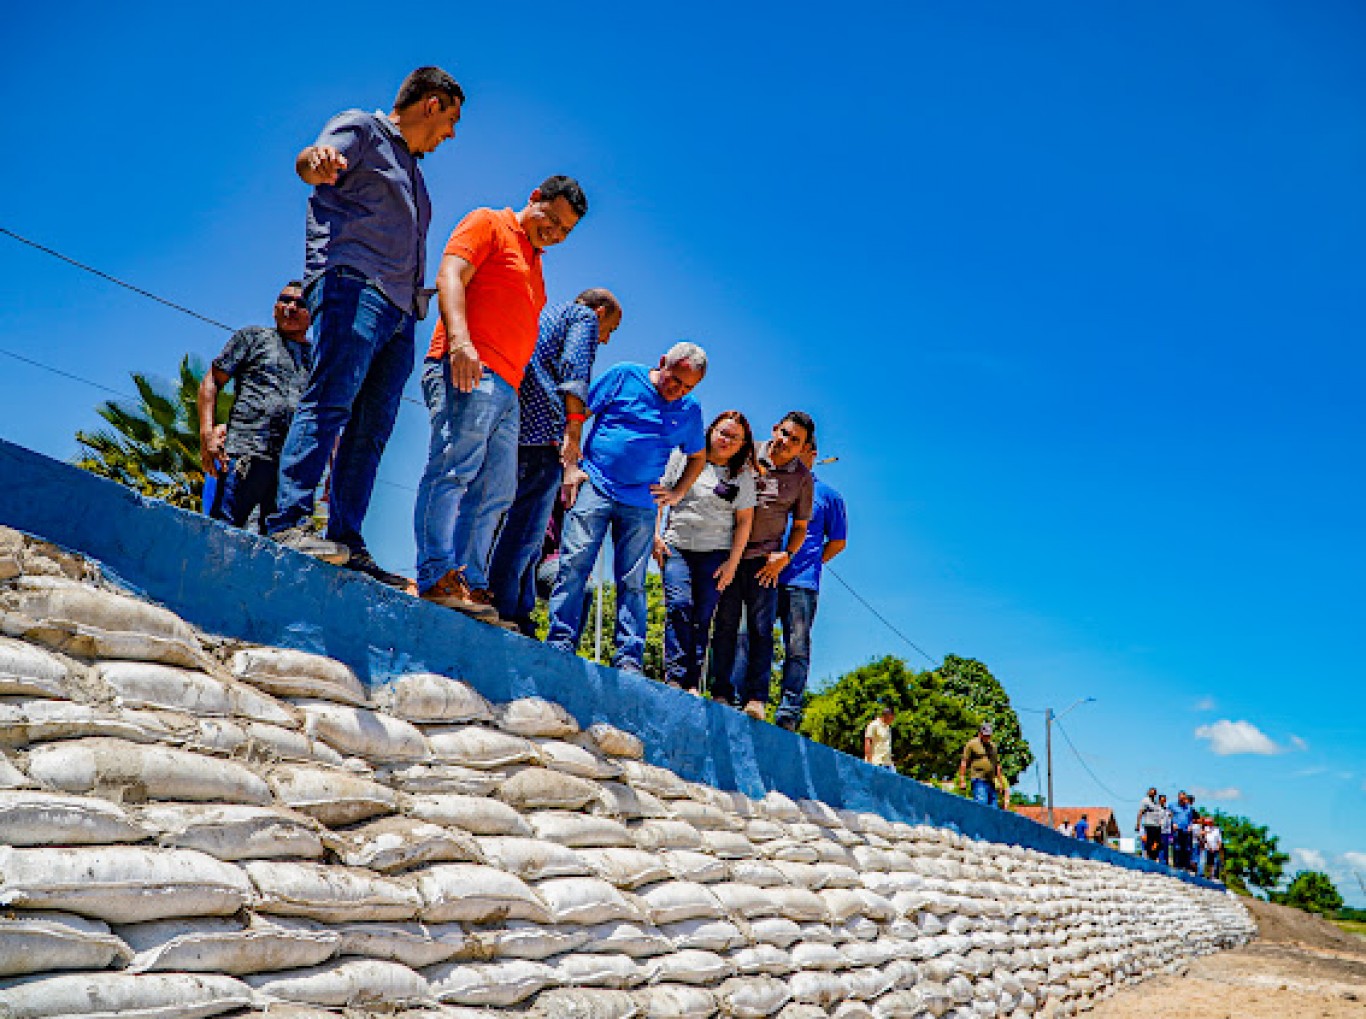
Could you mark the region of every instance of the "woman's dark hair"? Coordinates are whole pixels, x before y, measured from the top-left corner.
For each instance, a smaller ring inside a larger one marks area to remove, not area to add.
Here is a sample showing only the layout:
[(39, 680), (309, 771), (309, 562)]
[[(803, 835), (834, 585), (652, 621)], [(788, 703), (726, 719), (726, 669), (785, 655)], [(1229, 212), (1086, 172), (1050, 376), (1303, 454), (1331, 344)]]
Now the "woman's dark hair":
[(710, 446), (712, 433), (718, 425), (727, 420), (733, 420), (739, 424), (744, 434), (744, 438), (739, 449), (727, 462), (726, 466), (732, 479), (736, 477), (747, 467), (757, 471), (756, 449), (751, 426), (743, 413), (737, 410), (726, 410), (716, 416), (706, 430), (707, 445)]

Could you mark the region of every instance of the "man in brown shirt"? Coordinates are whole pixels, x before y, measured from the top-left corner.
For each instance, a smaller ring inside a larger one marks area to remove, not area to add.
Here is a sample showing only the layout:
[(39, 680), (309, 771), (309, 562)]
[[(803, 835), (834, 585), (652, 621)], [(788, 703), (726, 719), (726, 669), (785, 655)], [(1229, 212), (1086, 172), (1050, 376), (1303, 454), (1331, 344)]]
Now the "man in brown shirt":
[(1000, 767), (997, 749), (992, 739), (993, 729), (990, 723), (982, 723), (977, 735), (965, 744), (958, 774), (959, 785), (964, 784), (966, 778), (971, 778), (972, 796), (976, 802), (989, 806), (999, 806), (998, 788), (1005, 788), (1006, 781)]
[[(771, 440), (759, 447), (760, 474), (756, 480), (756, 505), (749, 540), (733, 581), (722, 594), (715, 617), (710, 660), (711, 697), (740, 706), (752, 717), (763, 718), (768, 704), (773, 657), (773, 631), (776, 612), (779, 576), (802, 545), (812, 511), (814, 487), (812, 477), (801, 456), (815, 440), (815, 422), (803, 411), (791, 411), (774, 427)], [(747, 652), (744, 676), (731, 686), (742, 613), (747, 621)]]

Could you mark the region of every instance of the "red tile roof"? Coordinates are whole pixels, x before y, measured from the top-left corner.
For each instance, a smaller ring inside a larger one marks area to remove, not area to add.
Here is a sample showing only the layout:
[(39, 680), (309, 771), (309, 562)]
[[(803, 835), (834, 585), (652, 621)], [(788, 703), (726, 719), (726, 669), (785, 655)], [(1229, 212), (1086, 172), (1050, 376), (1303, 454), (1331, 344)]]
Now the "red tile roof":
[[(1055, 806), (1053, 812), (1055, 827), (1065, 821), (1074, 825), (1080, 818), (1082, 814), (1086, 814), (1093, 833), (1099, 825), (1108, 837), (1119, 837), (1121, 831), (1115, 819), (1113, 809), (1106, 807), (1065, 807)], [(1011, 805), (1011, 810), (1041, 824), (1047, 824), (1047, 806)]]

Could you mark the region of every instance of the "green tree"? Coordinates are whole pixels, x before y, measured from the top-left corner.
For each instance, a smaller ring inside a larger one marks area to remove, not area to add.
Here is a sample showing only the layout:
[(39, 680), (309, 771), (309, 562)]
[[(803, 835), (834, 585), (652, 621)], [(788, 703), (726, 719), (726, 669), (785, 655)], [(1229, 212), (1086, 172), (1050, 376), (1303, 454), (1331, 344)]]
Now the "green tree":
[(942, 678), (945, 692), (964, 701), (977, 719), (991, 723), (1002, 769), (1012, 786), (1034, 760), (1032, 752), (1022, 733), (1018, 717), (1003, 686), (982, 662), (950, 654), (945, 657), (943, 665), (937, 671)]
[(1271, 897), (1273, 901), (1309, 912), (1329, 916), (1343, 907), (1343, 899), (1328, 875), (1318, 871), (1301, 871), (1296, 873), (1285, 891), (1280, 893), (1273, 893)]
[(1275, 887), (1280, 883), (1289, 855), (1279, 850), (1279, 838), (1270, 833), (1269, 829), (1243, 817), (1214, 810), (1206, 812), (1216, 821), (1222, 832), (1225, 858), (1224, 869), (1224, 881), (1229, 887), (1244, 891), (1255, 889), (1264, 891)]
[[(186, 509), (198, 509), (203, 482), (199, 451), (197, 396), (204, 369), (199, 361), (186, 354), (180, 363), (177, 384), (173, 387), (136, 372), (131, 377), (140, 397), (135, 405), (120, 401), (106, 401), (96, 411), (111, 427), (90, 432), (78, 431), (75, 437), (80, 449), (74, 465), (148, 495)], [(220, 391), (217, 420), (225, 421), (234, 397)]]
[[(647, 612), (647, 630), (643, 666), (644, 673), (651, 678), (662, 681), (664, 677), (663, 648), (665, 613), (662, 578), (652, 571), (646, 578)], [(604, 584), (602, 612), (602, 647), (601, 662), (610, 665), (615, 649), (614, 635), (616, 605), (614, 584)], [(578, 649), (579, 656), (590, 660), (594, 659), (596, 631), (596, 598), (591, 587), (583, 632)], [(537, 627), (538, 637), (543, 640), (548, 629), (548, 619), (545, 601), (539, 601), (532, 617)]]

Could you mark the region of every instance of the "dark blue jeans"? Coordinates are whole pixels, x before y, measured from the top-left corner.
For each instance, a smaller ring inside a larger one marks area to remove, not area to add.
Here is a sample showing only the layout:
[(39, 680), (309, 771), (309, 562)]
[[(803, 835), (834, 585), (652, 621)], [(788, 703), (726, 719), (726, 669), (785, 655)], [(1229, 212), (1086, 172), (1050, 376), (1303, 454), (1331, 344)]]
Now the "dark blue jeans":
[(332, 464), (327, 537), (356, 550), (364, 546), (360, 530), (371, 498), (381, 456), (393, 429), (403, 389), (414, 367), (415, 316), (398, 308), (354, 269), (330, 268), (307, 294), (315, 335), (315, 360), (306, 388), (294, 415), (281, 457), (276, 511), (266, 524), (272, 534), (307, 522), (312, 516), (316, 491), (330, 460)]
[(264, 534), (267, 518), (275, 510), (279, 468), (277, 460), (261, 458), (229, 460), (217, 483), (214, 500), (209, 512), (212, 518), (226, 521), (239, 528), (245, 526), (253, 510), (259, 509), (259, 528)]
[(818, 600), (818, 592), (813, 589), (784, 586), (779, 587), (778, 600), (778, 617), (783, 628), (784, 656), (780, 703), (775, 714), (775, 722), (799, 725), (803, 714), (803, 698), (809, 676), (811, 636)]
[(536, 603), (536, 572), (544, 544), (546, 531), (562, 477), (560, 450), (555, 445), (519, 446), (517, 453), (517, 485), (512, 504), (507, 511), (493, 556), (490, 578), (495, 607), (501, 618), (515, 622), (529, 635), (530, 619)]
[(687, 689), (696, 689), (699, 685), (710, 633), (712, 619), (719, 597), (714, 573), (729, 558), (728, 550), (689, 551), (671, 549), (665, 561), (662, 576), (666, 613), (664, 641), (665, 679)]
[[(756, 575), (766, 561), (763, 556), (742, 560), (731, 584), (720, 597), (714, 618), (709, 675), (712, 698), (742, 706), (750, 700), (768, 704), (773, 655), (773, 630), (777, 606), (778, 588), (761, 586)], [(742, 680), (732, 688), (731, 678), (736, 656), (742, 614), (747, 619), (746, 665)]]

